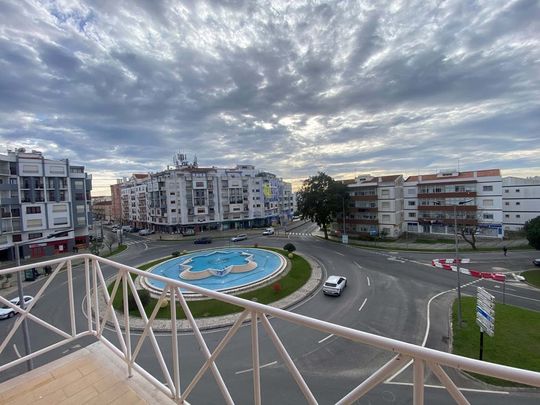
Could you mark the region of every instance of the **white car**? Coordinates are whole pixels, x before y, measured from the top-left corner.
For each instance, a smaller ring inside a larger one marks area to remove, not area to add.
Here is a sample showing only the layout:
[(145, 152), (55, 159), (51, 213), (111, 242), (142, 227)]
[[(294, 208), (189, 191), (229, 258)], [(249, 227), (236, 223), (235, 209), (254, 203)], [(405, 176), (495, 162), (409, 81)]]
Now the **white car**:
[(263, 232), (262, 234), (265, 235), (273, 235), (274, 233), (274, 229), (272, 228), (266, 228)]
[(240, 234), (231, 238), (231, 241), (234, 242), (245, 240), (247, 239), (247, 235), (245, 234)]
[[(0, 319), (4, 319), (13, 317), (17, 312), (14, 309), (7, 306), (4, 306), (0, 308)], [(25, 294), (24, 298), (25, 306), (26, 307), (32, 302), (34, 298), (31, 296), (26, 296)], [(18, 297), (11, 299), (10, 302), (15, 305), (19, 305), (19, 297)]]
[(143, 229), (139, 231), (139, 236), (145, 236), (150, 235), (154, 233), (154, 231), (149, 229)]
[(328, 277), (323, 286), (323, 294), (328, 295), (340, 296), (346, 287), (347, 283), (347, 279), (342, 276), (332, 275)]

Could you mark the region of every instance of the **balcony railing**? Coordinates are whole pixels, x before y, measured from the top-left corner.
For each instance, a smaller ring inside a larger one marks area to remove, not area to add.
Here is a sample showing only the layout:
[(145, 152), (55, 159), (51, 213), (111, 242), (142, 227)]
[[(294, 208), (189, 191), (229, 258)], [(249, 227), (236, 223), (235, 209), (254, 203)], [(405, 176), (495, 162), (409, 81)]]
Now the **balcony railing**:
[[(134, 370), (160, 390), (179, 403), (189, 400), (191, 394), (207, 372), (212, 373), (225, 403), (234, 403), (229, 390), (218, 368), (216, 361), (245, 321), (250, 321), (252, 366), (252, 383), (253, 403), (258, 404), (262, 403), (260, 364), (260, 345), (259, 332), (262, 327), (308, 403), (315, 404), (317, 400), (276, 331), (270, 322), (270, 318), (277, 318), (303, 327), (338, 336), (352, 343), (367, 345), (389, 352), (393, 356), (389, 361), (348, 392), (343, 392), (338, 404), (349, 404), (361, 398), (399, 370), (412, 363), (413, 367), (413, 398), (415, 404), (424, 404), (424, 390), (425, 368), (430, 369), (455, 401), (461, 404), (470, 403), (442, 367), (469, 371), (540, 388), (540, 373), (471, 359), (364, 332), (236, 297), (208, 290), (156, 275), (89, 254), (82, 254), (43, 262), (37, 266), (53, 266), (53, 271), (25, 310), (13, 305), (4, 297), (0, 295), (0, 305), (10, 307), (20, 314), (7, 336), (0, 345), (0, 356), (8, 346), (24, 320), (31, 320), (59, 336), (59, 341), (8, 363), (0, 365), (1, 372), (87, 336), (93, 336), (125, 362), (127, 375), (131, 376)], [(179, 303), (185, 314), (205, 361), (186, 386), (183, 378), (180, 386), (182, 352), (186, 352), (186, 346), (179, 352), (176, 312), (176, 304), (170, 307), (171, 336), (171, 352), (168, 358), (158, 343), (154, 330), (157, 312), (167, 301)], [(224, 302), (242, 307), (243, 311), (211, 352), (180, 290), (185, 289)], [(63, 330), (36, 316), (33, 311), (45, 293), (64, 268), (66, 270), (69, 320), (68, 330)], [(147, 277), (165, 283), (163, 290), (149, 318), (146, 314), (138, 294), (132, 275)], [(146, 340), (150, 342), (162, 374), (162, 382), (137, 363), (143, 344)], [(84, 276), (85, 311), (87, 320), (77, 323), (76, 314), (79, 305), (74, 298), (79, 292), (74, 290), (74, 272), (81, 272)], [(132, 293), (143, 323), (143, 331), (136, 344), (131, 346), (137, 334), (132, 334), (129, 306), (128, 292)], [(102, 265), (110, 266), (114, 271), (114, 280), (109, 294)], [(37, 267), (34, 263), (16, 268), (0, 270), (1, 276)], [(117, 314), (112, 305), (114, 297), (121, 294), (123, 298), (123, 314)], [(115, 346), (104, 334), (106, 327), (114, 330), (119, 347)], [(75, 268), (74, 261), (83, 264)]]

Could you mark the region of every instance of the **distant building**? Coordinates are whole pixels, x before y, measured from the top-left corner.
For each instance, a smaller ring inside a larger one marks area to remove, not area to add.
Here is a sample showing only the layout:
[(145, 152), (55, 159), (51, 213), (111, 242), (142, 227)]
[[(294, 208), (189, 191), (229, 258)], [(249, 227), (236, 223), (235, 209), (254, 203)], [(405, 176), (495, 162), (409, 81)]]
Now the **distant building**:
[(504, 217), (503, 222), (504, 229), (510, 231), (516, 231), (522, 229), (525, 223), (530, 220), (540, 216), (540, 176), (527, 178), (509, 177), (503, 178), (502, 183), (503, 192), (502, 195)]
[(403, 217), (403, 175), (381, 176), (362, 175), (353, 180), (344, 181), (347, 187), (350, 198), (349, 205), (347, 209), (348, 214), (345, 220), (341, 217), (337, 224), (337, 229), (343, 229), (343, 221), (345, 224), (346, 233), (350, 235), (378, 236), (383, 235), (390, 237), (398, 237), (401, 232)]
[(97, 219), (105, 221), (110, 221), (112, 217), (112, 198), (108, 196), (96, 196), (91, 198), (91, 211), (93, 215), (94, 219)]
[(253, 165), (238, 165), (233, 168), (199, 167), (196, 162), (188, 163), (184, 155), (178, 155), (174, 167), (157, 173), (149, 174), (135, 174), (129, 179), (124, 180), (120, 186), (121, 194), (122, 222), (141, 228), (149, 228), (157, 231), (189, 233), (213, 229), (238, 229), (288, 223), (292, 219), (294, 200), (291, 185), (273, 174), (258, 170)]
[(454, 234), (454, 221), (456, 215), (458, 227), (465, 226), (476, 227), (478, 236), (503, 238), (504, 234), (503, 226), (502, 191), (502, 179), (499, 169), (460, 172), (453, 170), (444, 171), (434, 174), (411, 176), (404, 183), (404, 231), (415, 233), (432, 234)]
[(122, 215), (121, 198), (121, 191), (120, 187), (123, 180), (118, 180), (117, 183), (110, 186), (111, 192), (111, 220), (120, 224)]
[(13, 151), (8, 150), (7, 155), (0, 155), (0, 206), (1, 216), (0, 239), (0, 260), (13, 260), (15, 256), (14, 247), (17, 242), (20, 246), (21, 258), (29, 257), (34, 258), (72, 251), (75, 246), (82, 247), (88, 244), (88, 226), (91, 221), (90, 214), (90, 192), (92, 187), (91, 176), (84, 172), (84, 167), (70, 165), (67, 159), (61, 160), (46, 159), (39, 150), (28, 152), (22, 148)]

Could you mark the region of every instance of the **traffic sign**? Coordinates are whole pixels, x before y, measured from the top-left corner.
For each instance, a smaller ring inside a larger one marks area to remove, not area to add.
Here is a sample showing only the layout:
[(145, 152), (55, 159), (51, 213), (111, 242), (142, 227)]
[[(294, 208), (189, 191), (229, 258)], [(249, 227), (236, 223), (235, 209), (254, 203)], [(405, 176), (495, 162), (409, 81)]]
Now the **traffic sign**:
[(482, 332), (485, 332), (492, 336), (494, 335), (495, 323), (495, 297), (487, 292), (481, 287), (477, 287), (477, 293), (476, 322), (480, 328)]

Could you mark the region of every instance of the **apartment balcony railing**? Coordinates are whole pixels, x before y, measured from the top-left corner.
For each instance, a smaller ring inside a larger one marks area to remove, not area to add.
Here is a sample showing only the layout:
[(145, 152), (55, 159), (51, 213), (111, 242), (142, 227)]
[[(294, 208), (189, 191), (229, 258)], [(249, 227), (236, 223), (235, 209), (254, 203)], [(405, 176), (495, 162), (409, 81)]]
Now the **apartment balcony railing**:
[[(234, 402), (228, 387), (220, 372), (216, 361), (245, 321), (250, 321), (252, 377), (246, 389), (253, 390), (253, 404), (262, 404), (260, 361), (260, 329), (265, 331), (291, 376), (308, 403), (314, 404), (318, 401), (270, 321), (274, 318), (343, 338), (352, 343), (374, 347), (389, 352), (391, 359), (348, 392), (343, 392), (338, 404), (349, 404), (361, 398), (399, 370), (412, 363), (413, 367), (413, 404), (424, 404), (424, 382), (426, 369), (431, 370), (454, 400), (460, 404), (468, 404), (467, 399), (445, 371), (444, 367), (490, 376), (540, 388), (540, 373), (471, 359), (364, 332), (225, 294), (208, 290), (156, 275), (89, 254), (82, 254), (42, 262), (38, 266), (53, 265), (53, 271), (36, 294), (33, 301), (24, 310), (12, 304), (4, 297), (0, 295), (0, 305), (12, 308), (20, 315), (0, 346), (0, 356), (11, 342), (24, 320), (30, 320), (56, 334), (60, 339), (55, 343), (0, 366), (1, 372), (85, 337), (94, 337), (125, 363), (126, 376), (131, 376), (135, 371), (168, 396), (179, 403), (187, 401), (206, 373), (211, 372), (219, 388), (224, 403), (230, 404)], [(220, 301), (242, 307), (243, 311), (211, 352), (180, 290), (185, 289)], [(168, 302), (180, 303), (205, 361), (186, 385), (186, 375), (181, 375), (182, 354), (189, 350), (186, 346), (179, 350), (176, 313), (176, 305), (170, 305), (171, 336), (169, 354), (164, 353), (158, 343), (154, 329), (157, 311)], [(48, 288), (55, 289), (59, 283), (67, 284), (69, 323), (68, 330), (63, 330), (34, 314), (34, 308), (38, 306)], [(164, 283), (163, 291), (149, 317), (146, 314), (132, 276), (144, 276)], [(161, 372), (160, 380), (137, 363), (144, 341), (150, 342)], [(77, 271), (83, 273), (84, 303), (87, 319), (78, 323), (76, 318), (80, 304), (74, 297), (82, 293), (74, 290), (74, 275)], [(144, 328), (139, 338), (132, 330), (132, 322), (129, 315), (129, 293), (131, 293), (142, 319)], [(114, 276), (110, 294), (102, 266), (112, 267)], [(33, 264), (1, 270), (1, 276), (37, 267)], [(112, 304), (117, 294), (123, 297), (123, 314), (117, 314)], [(106, 328), (113, 330), (118, 343), (114, 344), (105, 336)], [(67, 282), (55, 281), (62, 270), (66, 270)]]

